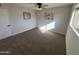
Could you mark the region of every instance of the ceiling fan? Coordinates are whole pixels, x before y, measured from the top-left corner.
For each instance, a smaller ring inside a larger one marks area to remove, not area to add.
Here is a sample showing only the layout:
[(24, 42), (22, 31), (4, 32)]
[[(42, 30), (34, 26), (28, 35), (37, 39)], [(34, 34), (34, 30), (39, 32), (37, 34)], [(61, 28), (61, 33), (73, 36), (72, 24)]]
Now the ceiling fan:
[(41, 3), (36, 3), (34, 9), (37, 10), (41, 10), (47, 7), (48, 5)]

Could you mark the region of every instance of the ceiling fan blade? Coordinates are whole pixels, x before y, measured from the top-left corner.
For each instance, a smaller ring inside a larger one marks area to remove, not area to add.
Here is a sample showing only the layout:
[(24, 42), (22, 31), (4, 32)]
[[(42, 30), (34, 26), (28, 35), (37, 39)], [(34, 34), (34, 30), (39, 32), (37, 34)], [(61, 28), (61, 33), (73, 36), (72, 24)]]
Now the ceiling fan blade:
[(42, 5), (42, 7), (47, 7), (49, 5)]

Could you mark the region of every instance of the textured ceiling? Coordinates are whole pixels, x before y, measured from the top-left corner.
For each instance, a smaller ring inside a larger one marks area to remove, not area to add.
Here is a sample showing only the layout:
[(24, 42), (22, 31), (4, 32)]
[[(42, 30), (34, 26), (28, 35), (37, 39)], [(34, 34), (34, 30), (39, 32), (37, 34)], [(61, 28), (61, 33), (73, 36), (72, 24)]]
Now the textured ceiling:
[[(12, 6), (21, 7), (25, 7), (31, 9), (33, 9), (35, 7), (36, 3), (9, 3), (5, 4), (4, 2), (4, 5)], [(71, 5), (71, 3), (43, 3), (41, 4), (46, 5), (48, 6), (44, 7), (45, 8), (49, 8), (58, 7), (62, 6)]]
[[(43, 5), (49, 5), (47, 6), (46, 7), (46, 8), (50, 8), (57, 7), (61, 6), (70, 5), (70, 3), (43, 3)], [(17, 3), (13, 5), (24, 7), (33, 8), (35, 7), (35, 3)]]

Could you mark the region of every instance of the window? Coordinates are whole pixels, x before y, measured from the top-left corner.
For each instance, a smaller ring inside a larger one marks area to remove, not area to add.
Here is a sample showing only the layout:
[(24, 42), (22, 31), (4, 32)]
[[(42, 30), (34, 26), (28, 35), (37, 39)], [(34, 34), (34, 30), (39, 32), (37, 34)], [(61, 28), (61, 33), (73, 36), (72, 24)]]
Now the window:
[(79, 36), (79, 8), (76, 8), (73, 13), (72, 16), (71, 22), (70, 25), (74, 32)]
[(51, 29), (54, 29), (55, 27), (55, 21), (52, 22), (46, 25), (42, 26), (38, 29), (42, 30), (40, 31), (44, 33), (45, 32)]

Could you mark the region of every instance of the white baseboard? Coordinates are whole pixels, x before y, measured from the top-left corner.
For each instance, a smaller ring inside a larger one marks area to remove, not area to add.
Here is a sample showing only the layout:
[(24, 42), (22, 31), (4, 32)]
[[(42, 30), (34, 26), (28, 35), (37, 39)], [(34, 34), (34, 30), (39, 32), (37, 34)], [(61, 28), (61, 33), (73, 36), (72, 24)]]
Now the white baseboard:
[(37, 27), (34, 27), (27, 30), (24, 30), (24, 31), (12, 34), (11, 35), (0, 39), (0, 40), (5, 39), (9, 37), (14, 36), (21, 33), (31, 30)]
[(63, 33), (51, 30), (51, 31), (62, 35), (66, 35)]

